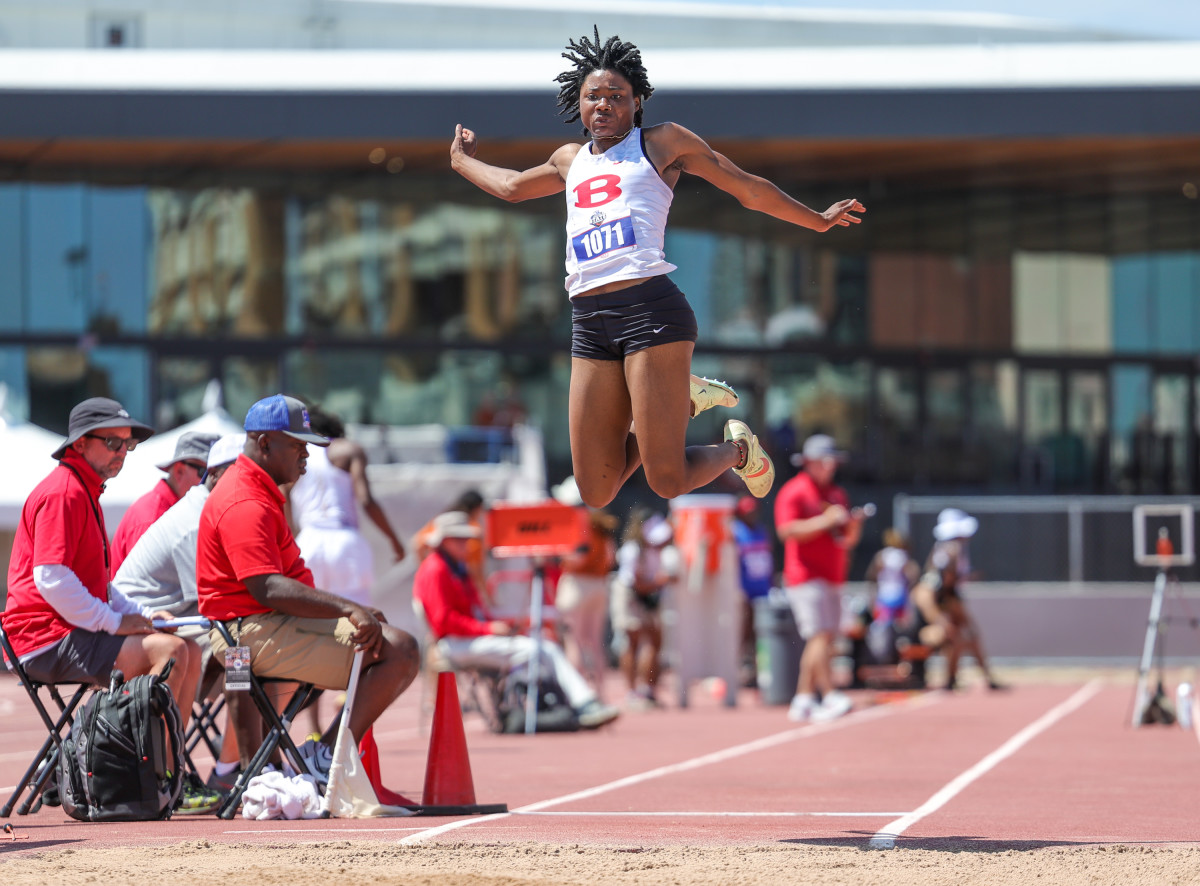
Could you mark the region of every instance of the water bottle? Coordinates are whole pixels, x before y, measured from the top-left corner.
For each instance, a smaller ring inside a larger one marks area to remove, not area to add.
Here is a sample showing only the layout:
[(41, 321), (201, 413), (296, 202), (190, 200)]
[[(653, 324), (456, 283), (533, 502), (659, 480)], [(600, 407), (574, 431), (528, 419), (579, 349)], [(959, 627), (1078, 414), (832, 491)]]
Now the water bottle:
[(1176, 692), (1176, 714), (1179, 725), (1185, 729), (1191, 729), (1193, 724), (1192, 716), (1193, 712), (1192, 705), (1193, 705), (1192, 688), (1191, 683), (1183, 682), (1178, 685)]

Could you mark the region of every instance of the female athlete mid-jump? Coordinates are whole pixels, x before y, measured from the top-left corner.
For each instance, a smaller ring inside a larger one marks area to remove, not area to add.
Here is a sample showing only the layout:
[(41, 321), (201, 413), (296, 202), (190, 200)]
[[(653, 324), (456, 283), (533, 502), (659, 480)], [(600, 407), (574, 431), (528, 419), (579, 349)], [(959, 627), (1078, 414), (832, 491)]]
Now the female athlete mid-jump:
[(688, 417), (713, 406), (735, 406), (738, 398), (729, 386), (689, 374), (698, 325), (685, 297), (666, 275), (677, 268), (663, 256), (664, 233), (675, 184), (684, 171), (700, 177), (738, 199), (744, 206), (816, 231), (857, 223), (864, 208), (856, 199), (845, 199), (818, 213), (791, 198), (770, 182), (745, 172), (686, 128), (669, 121), (642, 129), (643, 104), (653, 93), (637, 47), (614, 37), (602, 42), (596, 29), (594, 42), (586, 37), (571, 42), (563, 55), (573, 66), (558, 76), (560, 114), (581, 122), (591, 142), (562, 145), (545, 163), (523, 171), (498, 168), (476, 159), (476, 133), (458, 124), (450, 150), (452, 168), (489, 194), (513, 202), (567, 192), (566, 286), (572, 303), (572, 366), (569, 399), (569, 426), (574, 475), (584, 502), (594, 507), (605, 507), (640, 464), (653, 491), (670, 499), (707, 484), (731, 467), (742, 477), (752, 495), (765, 497), (773, 482), (775, 467), (750, 430), (741, 420), (727, 421), (722, 444), (687, 447), (685, 442)]

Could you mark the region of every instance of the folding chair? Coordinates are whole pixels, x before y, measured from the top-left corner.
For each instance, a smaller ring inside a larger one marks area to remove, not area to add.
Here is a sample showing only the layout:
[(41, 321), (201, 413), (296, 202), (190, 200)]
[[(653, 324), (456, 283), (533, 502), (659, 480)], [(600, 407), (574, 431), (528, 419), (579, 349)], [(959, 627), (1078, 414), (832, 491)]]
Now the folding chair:
[(478, 712), (491, 732), (498, 733), (503, 732), (503, 725), (499, 710), (503, 675), (500, 671), (481, 668), (455, 668), (439, 650), (436, 639), (429, 628), (422, 603), (415, 599), (411, 603), (421, 629), (422, 664), (421, 669), (423, 673), (418, 729), (420, 734), (426, 734), (433, 717), (437, 675), (442, 672), (454, 672), (458, 681), (462, 712)]
[(225, 696), (219, 681), (224, 672), (221, 663), (210, 655), (198, 692), (198, 700), (193, 701), (192, 712), (192, 719), (185, 736), (185, 749), (189, 757), (202, 742), (215, 760), (219, 758), (223, 735), (216, 718), (225, 707)]
[[(28, 796), (17, 811), (20, 816), (39, 810), (43, 790), (55, 773), (62, 745), (62, 739), (71, 727), (74, 713), (89, 689), (94, 687), (89, 683), (69, 683), (55, 684), (32, 681), (19, 661), (2, 627), (0, 627), (0, 648), (34, 705), (49, 733), (27, 769), (18, 782), (12, 795), (0, 811), (0, 819), (9, 817), (22, 794), (32, 781)], [(41, 688), (46, 689), (59, 710), (57, 718), (52, 719), (40, 695)], [(65, 701), (59, 691), (59, 686), (76, 688), (69, 701)]]
[[(321, 692), (311, 684), (287, 679), (264, 678), (253, 674), (253, 664), (249, 672), (250, 696), (268, 729), (263, 741), (245, 770), (240, 773), (231, 792), (216, 814), (221, 818), (229, 821), (236, 814), (243, 794), (250, 781), (257, 776), (277, 749), (288, 758), (296, 772), (307, 773), (307, 768), (288, 732), (296, 715)], [(277, 712), (263, 686), (263, 682), (277, 682), (298, 683), (297, 689), (282, 712)], [(214, 620), (211, 625), (216, 628), (227, 646), (232, 647), (236, 645), (225, 624)]]

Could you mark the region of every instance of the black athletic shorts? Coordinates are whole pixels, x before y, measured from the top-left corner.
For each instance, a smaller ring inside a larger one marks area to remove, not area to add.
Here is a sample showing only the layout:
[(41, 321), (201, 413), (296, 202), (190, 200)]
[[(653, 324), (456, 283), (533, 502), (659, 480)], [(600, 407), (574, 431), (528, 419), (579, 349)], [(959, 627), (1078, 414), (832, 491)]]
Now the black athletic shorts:
[(680, 341), (696, 342), (698, 331), (695, 316), (685, 296), (667, 276), (655, 276), (628, 288), (596, 295), (583, 294), (572, 298), (572, 357), (618, 361), (630, 354), (657, 345)]
[(76, 628), (54, 646), (39, 653), (23, 664), (30, 680), (46, 683), (77, 682), (90, 682), (100, 685), (107, 685), (115, 662), (126, 637)]

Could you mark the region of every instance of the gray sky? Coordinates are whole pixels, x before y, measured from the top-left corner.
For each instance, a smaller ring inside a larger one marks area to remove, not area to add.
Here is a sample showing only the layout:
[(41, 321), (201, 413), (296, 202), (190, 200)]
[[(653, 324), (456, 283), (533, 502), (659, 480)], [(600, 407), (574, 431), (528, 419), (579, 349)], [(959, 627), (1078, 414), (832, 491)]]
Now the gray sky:
[(812, 2), (805, 0), (710, 0), (716, 2), (758, 6), (785, 6), (801, 8), (846, 9), (868, 9), (894, 11), (985, 12), (1044, 19), (1060, 23), (1110, 30), (1130, 34), (1200, 41), (1200, 0), (1067, 0), (933, 0), (831, 0)]

